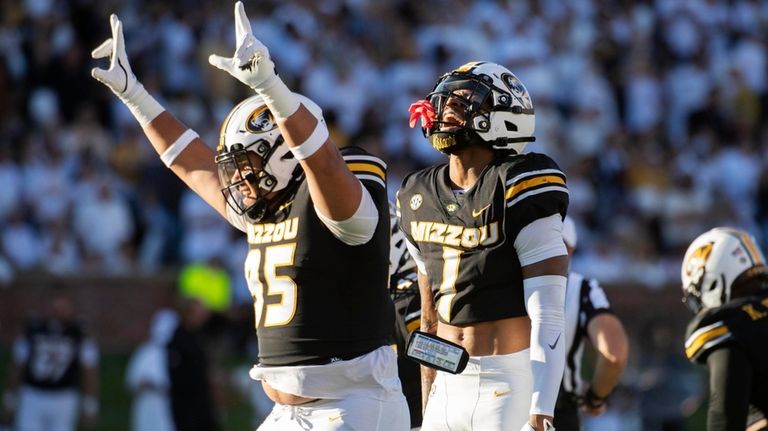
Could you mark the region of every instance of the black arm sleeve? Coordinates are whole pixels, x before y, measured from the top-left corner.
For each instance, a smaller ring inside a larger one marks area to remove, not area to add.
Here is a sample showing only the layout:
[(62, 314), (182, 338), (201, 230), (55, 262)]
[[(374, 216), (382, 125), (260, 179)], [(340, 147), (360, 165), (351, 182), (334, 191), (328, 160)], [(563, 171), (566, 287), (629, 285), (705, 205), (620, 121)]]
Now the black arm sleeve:
[(736, 347), (715, 349), (707, 358), (707, 365), (710, 376), (710, 396), (708, 414), (708, 431), (743, 431), (746, 427), (749, 403), (749, 398), (752, 374), (752, 369), (749, 361), (745, 353)]

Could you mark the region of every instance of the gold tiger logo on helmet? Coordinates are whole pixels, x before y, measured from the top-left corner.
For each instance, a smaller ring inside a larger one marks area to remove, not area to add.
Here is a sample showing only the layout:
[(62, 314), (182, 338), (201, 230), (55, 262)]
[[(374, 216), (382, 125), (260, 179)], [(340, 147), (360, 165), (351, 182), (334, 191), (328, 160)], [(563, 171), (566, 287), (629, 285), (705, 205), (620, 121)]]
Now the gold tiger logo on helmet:
[(686, 275), (690, 277), (697, 284), (704, 274), (706, 265), (713, 249), (713, 243), (711, 242), (696, 249), (689, 257), (685, 265)]
[(274, 129), (277, 126), (271, 113), (265, 104), (254, 110), (248, 118), (245, 126), (248, 131), (254, 133), (267, 132)]

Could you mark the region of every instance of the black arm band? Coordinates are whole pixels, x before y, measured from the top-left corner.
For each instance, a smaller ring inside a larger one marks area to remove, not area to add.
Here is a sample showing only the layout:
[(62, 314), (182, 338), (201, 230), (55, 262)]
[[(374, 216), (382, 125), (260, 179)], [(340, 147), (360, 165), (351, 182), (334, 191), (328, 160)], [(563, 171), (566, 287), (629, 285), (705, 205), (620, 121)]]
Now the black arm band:
[(598, 408), (604, 405), (609, 395), (602, 397), (597, 396), (593, 391), (591, 386), (586, 392), (583, 398), (583, 403), (592, 408)]

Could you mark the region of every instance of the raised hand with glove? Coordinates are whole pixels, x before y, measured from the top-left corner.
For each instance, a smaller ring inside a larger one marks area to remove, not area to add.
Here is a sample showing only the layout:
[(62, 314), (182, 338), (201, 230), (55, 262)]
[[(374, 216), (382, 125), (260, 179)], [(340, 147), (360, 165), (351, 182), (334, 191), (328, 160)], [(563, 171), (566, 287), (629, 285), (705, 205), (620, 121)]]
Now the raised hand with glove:
[[(300, 96), (292, 92), (276, 73), (274, 64), (266, 46), (254, 36), (242, 2), (238, 1), (234, 9), (236, 48), (231, 58), (212, 54), (209, 58), (210, 64), (226, 72), (255, 91), (264, 101), (269, 110), (276, 119), (286, 143), (297, 160), (301, 161), (307, 178), (314, 205), (320, 217), (325, 217), (329, 224), (342, 220), (365, 220), (360, 231), (369, 232), (378, 218), (368, 194), (343, 161), (336, 146), (329, 142), (329, 133), (322, 115), (313, 114), (307, 106), (302, 107), (300, 100)], [(336, 226), (329, 229), (347, 230)], [(322, 112), (316, 106), (314, 112)]]
[(215, 155), (212, 149), (200, 141), (198, 134), (177, 120), (149, 94), (133, 73), (126, 52), (122, 23), (116, 15), (112, 14), (110, 18), (111, 36), (91, 52), (94, 59), (105, 59), (109, 61), (107, 69), (95, 67), (91, 71), (92, 77), (105, 85), (127, 106), (144, 130), (148, 138), (165, 165), (173, 170), (187, 184), (222, 215), (226, 215), (226, 203), (220, 191), (217, 169), (214, 161)]
[(108, 69), (92, 68), (91, 76), (101, 82), (113, 91), (127, 106), (142, 126), (147, 125), (165, 110), (144, 88), (138, 81), (132, 71), (127, 57), (121, 22), (116, 15), (112, 13), (110, 20), (112, 36), (92, 51), (92, 58), (97, 59), (108, 58), (110, 61)]
[(251, 26), (241, 1), (235, 3), (235, 16), (236, 48), (233, 57), (224, 57), (217, 55), (210, 55), (208, 63), (227, 72), (262, 96), (270, 110), (277, 118), (285, 119), (297, 111), (300, 104), (298, 99), (277, 75), (267, 47), (253, 35)]

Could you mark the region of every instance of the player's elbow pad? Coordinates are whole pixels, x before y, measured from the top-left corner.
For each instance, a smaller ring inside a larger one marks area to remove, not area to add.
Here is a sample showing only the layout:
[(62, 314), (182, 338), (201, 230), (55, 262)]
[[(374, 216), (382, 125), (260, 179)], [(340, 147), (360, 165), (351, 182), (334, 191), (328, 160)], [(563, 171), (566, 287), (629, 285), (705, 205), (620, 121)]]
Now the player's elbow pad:
[(530, 355), (533, 377), (533, 393), (530, 414), (553, 415), (554, 409), (562, 378), (565, 362), (565, 330), (564, 305), (565, 299), (566, 277), (558, 275), (547, 275), (524, 279), (524, 287), (526, 306), (531, 322), (531, 336)]

